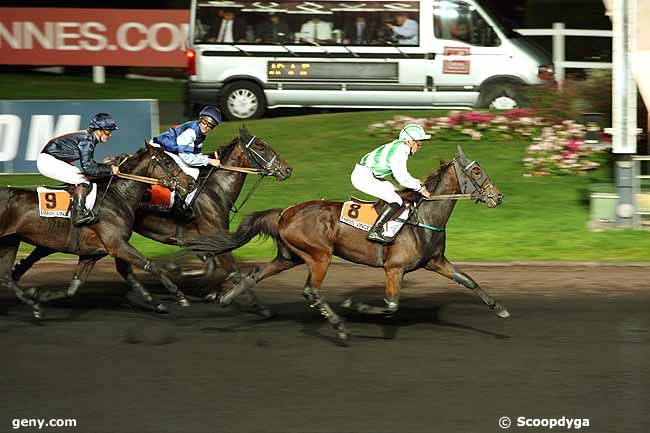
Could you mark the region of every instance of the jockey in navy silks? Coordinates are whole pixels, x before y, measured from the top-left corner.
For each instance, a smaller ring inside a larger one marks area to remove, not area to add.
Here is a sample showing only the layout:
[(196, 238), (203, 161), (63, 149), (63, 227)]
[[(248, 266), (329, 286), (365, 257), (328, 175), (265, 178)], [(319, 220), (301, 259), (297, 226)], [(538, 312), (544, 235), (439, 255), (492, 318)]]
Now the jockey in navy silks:
[[(100, 143), (107, 143), (113, 131), (119, 129), (113, 118), (108, 113), (98, 113), (91, 120), (87, 130), (70, 133), (51, 139), (45, 146), (37, 159), (37, 167), (40, 173), (50, 178), (75, 186), (72, 199), (71, 218), (72, 224), (76, 226), (95, 223), (97, 219), (92, 210), (86, 209), (85, 202), (89, 194), (96, 195), (96, 189), (91, 184), (89, 177), (96, 178), (110, 176), (118, 173), (118, 166), (98, 163), (94, 159), (95, 147)], [(80, 161), (80, 169), (73, 164), (76, 160)]]
[[(199, 167), (210, 166), (217, 168), (221, 165), (217, 152), (214, 153), (214, 158), (202, 153), (202, 146), (207, 134), (222, 122), (222, 116), (219, 110), (213, 106), (205, 106), (200, 112), (198, 120), (193, 120), (170, 128), (165, 132), (153, 138), (152, 142), (162, 147), (175, 161), (184, 172), (196, 180), (199, 175)], [(187, 202), (191, 202), (196, 190), (181, 199), (179, 213), (190, 219), (193, 213)]]

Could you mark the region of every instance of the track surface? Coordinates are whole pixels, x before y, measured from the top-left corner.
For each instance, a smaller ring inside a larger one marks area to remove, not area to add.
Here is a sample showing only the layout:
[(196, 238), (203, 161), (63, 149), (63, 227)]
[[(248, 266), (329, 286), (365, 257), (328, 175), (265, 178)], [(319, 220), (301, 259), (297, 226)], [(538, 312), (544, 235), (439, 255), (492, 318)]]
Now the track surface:
[[(515, 423), (508, 431), (569, 431), (565, 428), (516, 427), (516, 418), (588, 418), (590, 425), (579, 430), (591, 432), (650, 432), (650, 266), (465, 266), (461, 267), (508, 308), (512, 318), (501, 320), (468, 291), (428, 271), (418, 271), (406, 277), (399, 314), (392, 318), (370, 318), (346, 314), (352, 337), (349, 348), (338, 347), (328, 324), (302, 300), (301, 291), (307, 273), (302, 266), (261, 283), (256, 291), (279, 315), (268, 322), (230, 306), (227, 310), (197, 300), (186, 310), (170, 302), (170, 315), (146, 313), (124, 303), (121, 292), (125, 287), (109, 261), (103, 260), (78, 298), (49, 306), (42, 324), (32, 322), (29, 310), (7, 293), (0, 294), (0, 431), (39, 431), (35, 429), (12, 430), (13, 418), (76, 418), (77, 428), (53, 428), (40, 431), (119, 432), (499, 432), (498, 419), (508, 415)], [(322, 291), (334, 306), (350, 295), (380, 302), (383, 295), (383, 271), (345, 264), (333, 264)], [(20, 284), (64, 288), (75, 265), (44, 262), (28, 273)], [(183, 285), (187, 292), (206, 286), (203, 281)]]

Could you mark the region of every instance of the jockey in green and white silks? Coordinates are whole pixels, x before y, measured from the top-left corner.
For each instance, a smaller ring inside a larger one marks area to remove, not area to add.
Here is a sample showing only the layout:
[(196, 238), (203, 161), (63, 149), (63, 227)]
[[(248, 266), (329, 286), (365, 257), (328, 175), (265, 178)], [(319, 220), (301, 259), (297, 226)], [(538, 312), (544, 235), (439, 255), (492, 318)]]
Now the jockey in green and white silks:
[(407, 159), (421, 148), (421, 141), (432, 138), (419, 124), (408, 124), (400, 132), (398, 139), (379, 147), (362, 157), (352, 173), (351, 178), (352, 183), (355, 188), (367, 194), (386, 201), (389, 205), (378, 218), (368, 234), (368, 239), (385, 243), (390, 242), (382, 236), (384, 226), (401, 208), (404, 200), (396, 193), (393, 183), (383, 179), (392, 174), (393, 178), (403, 187), (417, 191), (426, 197), (431, 196), (420, 181), (410, 175), (407, 169)]

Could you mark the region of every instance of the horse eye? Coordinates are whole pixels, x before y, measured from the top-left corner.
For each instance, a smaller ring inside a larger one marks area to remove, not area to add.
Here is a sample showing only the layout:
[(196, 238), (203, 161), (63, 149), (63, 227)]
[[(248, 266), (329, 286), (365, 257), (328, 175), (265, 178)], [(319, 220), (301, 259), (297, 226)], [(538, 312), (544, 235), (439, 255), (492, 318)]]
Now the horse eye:
[(475, 178), (479, 178), (481, 175), (481, 169), (478, 167), (473, 167), (472, 170), (472, 174)]

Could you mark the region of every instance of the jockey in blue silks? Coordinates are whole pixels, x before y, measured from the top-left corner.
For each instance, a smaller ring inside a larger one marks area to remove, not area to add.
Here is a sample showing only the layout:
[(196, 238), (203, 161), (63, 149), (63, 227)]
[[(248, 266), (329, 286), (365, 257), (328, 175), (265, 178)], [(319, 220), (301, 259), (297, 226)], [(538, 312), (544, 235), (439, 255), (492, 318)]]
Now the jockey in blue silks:
[[(175, 161), (185, 173), (197, 180), (200, 172), (198, 167), (211, 166), (218, 168), (221, 164), (217, 152), (214, 152), (214, 158), (202, 153), (202, 146), (207, 134), (222, 122), (222, 116), (219, 110), (213, 106), (205, 106), (199, 114), (199, 119), (186, 122), (180, 125), (169, 128), (167, 131), (152, 139), (152, 142), (162, 147)], [(196, 191), (192, 191), (187, 197), (182, 198), (179, 211), (181, 215), (191, 218), (193, 213), (187, 202), (192, 200)]]

